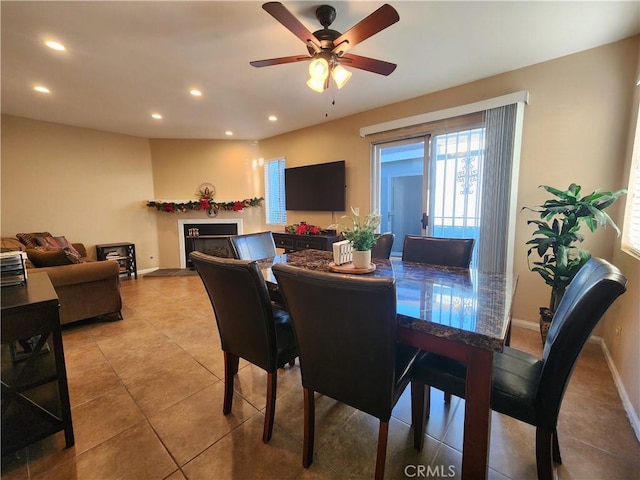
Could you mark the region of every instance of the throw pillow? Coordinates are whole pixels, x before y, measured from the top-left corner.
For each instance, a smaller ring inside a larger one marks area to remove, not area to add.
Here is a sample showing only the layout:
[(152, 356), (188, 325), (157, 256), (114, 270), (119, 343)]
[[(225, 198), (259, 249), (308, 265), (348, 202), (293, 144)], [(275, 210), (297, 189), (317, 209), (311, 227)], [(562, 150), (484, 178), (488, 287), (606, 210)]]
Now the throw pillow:
[(73, 263), (77, 263), (80, 261), (81, 255), (71, 244), (64, 236), (55, 237), (49, 236), (43, 237), (37, 237), (36, 240), (39, 246), (43, 247), (47, 249), (62, 249), (68, 252), (71, 256), (75, 257), (77, 261)]
[(43, 250), (35, 248), (29, 249), (26, 250), (29, 260), (38, 268), (64, 265), (68, 265), (72, 263), (68, 259), (67, 255), (63, 249), (49, 250)]
[(39, 237), (52, 237), (51, 233), (47, 232), (38, 232), (34, 233), (20, 233), (16, 234), (16, 238), (24, 245), (28, 248), (35, 248), (39, 246), (39, 245), (36, 239)]

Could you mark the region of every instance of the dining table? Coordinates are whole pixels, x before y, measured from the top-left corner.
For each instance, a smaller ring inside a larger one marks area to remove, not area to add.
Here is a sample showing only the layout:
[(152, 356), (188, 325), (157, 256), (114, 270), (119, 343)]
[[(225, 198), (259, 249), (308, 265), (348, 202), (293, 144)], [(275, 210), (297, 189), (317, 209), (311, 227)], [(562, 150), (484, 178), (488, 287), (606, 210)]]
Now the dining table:
[[(365, 274), (374, 277), (394, 277), (396, 282), (396, 303), (399, 341), (423, 350), (455, 359), (466, 364), (466, 379), (463, 446), (461, 475), (463, 479), (476, 479), (487, 478), (491, 421), (491, 391), (493, 354), (503, 350), (510, 327), (512, 305), (517, 285), (517, 276), (511, 273), (485, 273), (473, 268), (467, 269), (408, 262), (394, 257), (390, 259), (372, 259), (372, 272)], [(277, 282), (271, 270), (273, 263), (284, 263), (306, 269), (333, 272), (337, 275), (354, 275), (336, 272), (332, 251), (309, 250), (297, 251), (258, 261), (267, 285), (272, 293), (277, 293)]]

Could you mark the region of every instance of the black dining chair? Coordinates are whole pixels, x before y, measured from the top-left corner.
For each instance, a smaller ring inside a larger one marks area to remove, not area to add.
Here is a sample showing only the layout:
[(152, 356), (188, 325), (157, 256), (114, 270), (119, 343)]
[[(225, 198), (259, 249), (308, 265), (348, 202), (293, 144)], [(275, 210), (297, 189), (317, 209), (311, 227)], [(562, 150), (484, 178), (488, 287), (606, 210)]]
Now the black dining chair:
[(395, 236), (392, 232), (387, 232), (380, 235), (377, 239), (376, 244), (372, 247), (371, 252), (371, 257), (376, 258), (389, 259), (394, 241)]
[(258, 260), (273, 257), (277, 255), (274, 239), (271, 231), (265, 231), (256, 233), (236, 235), (229, 237), (235, 257), (242, 260)]
[[(271, 231), (267, 231), (249, 234), (237, 235), (229, 237), (234, 258), (244, 260), (260, 260), (276, 256), (277, 254), (275, 243)], [(284, 302), (277, 286), (268, 283), (269, 293), (271, 300), (283, 308)]]
[(420, 236), (406, 235), (404, 240), (402, 260), (406, 261), (453, 267), (469, 268), (471, 261), (475, 240), (472, 238), (465, 239), (437, 237), (424, 237)]
[(208, 293), (214, 312), (224, 354), (225, 381), (223, 411), (225, 415), (231, 412), (233, 396), (234, 376), (238, 371), (239, 357), (267, 371), (267, 390), (263, 442), (267, 443), (272, 435), (275, 412), (277, 384), (277, 369), (288, 363), (292, 365), (298, 354), (288, 312), (271, 302), (262, 273), (256, 262), (210, 256), (199, 252), (192, 252), (189, 256), (196, 268)]
[[(463, 239), (439, 237), (429, 237), (406, 235), (404, 240), (402, 260), (420, 263), (435, 265), (465, 268), (469, 268), (471, 262), (475, 239)], [(445, 403), (450, 403), (451, 399), (451, 394), (445, 391), (444, 398)], [(509, 327), (506, 344), (509, 345), (510, 329), (510, 325)]]
[[(396, 294), (395, 279), (344, 275), (308, 270), (284, 264), (275, 264), (272, 268), (289, 309), (298, 347), (304, 397), (304, 430), (303, 467), (308, 468), (313, 460), (314, 436), (314, 392), (318, 392), (380, 419), (375, 478), (382, 479), (384, 473), (389, 422), (393, 408), (409, 382), (413, 364), (420, 353), (419, 349), (397, 343)], [(417, 417), (423, 417), (412, 412)]]
[[(491, 409), (536, 427), (536, 457), (538, 480), (554, 479), (553, 461), (561, 463), (557, 434), (557, 420), (564, 394), (579, 355), (598, 322), (609, 307), (626, 289), (627, 280), (616, 267), (601, 259), (591, 258), (579, 271), (567, 289), (553, 318), (541, 358), (510, 347), (505, 347), (503, 352), (494, 353)], [(463, 363), (430, 353), (421, 359), (416, 369), (416, 382), (422, 382), (427, 386), (426, 395), (427, 413), (429, 401), (429, 385), (464, 398), (466, 368)], [(416, 449), (423, 441), (423, 422), (416, 418), (414, 427)], [(411, 393), (416, 395), (413, 401), (420, 402), (425, 393), (425, 388), (414, 388)]]

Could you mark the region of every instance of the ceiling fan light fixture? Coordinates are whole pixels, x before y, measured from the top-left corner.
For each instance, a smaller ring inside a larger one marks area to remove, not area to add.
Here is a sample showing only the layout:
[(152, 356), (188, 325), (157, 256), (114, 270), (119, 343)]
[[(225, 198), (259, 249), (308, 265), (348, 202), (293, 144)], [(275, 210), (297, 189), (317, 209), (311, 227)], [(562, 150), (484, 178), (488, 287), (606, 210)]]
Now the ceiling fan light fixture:
[(308, 87), (315, 91), (319, 93), (322, 93), (325, 89), (325, 81), (326, 80), (317, 78), (311, 77), (306, 83)]
[(340, 65), (336, 65), (332, 70), (331, 74), (333, 79), (336, 84), (337, 88), (340, 89), (346, 84), (352, 75), (352, 73)]
[(309, 73), (312, 79), (316, 79), (319, 81), (324, 81), (328, 77), (329, 73), (329, 63), (325, 58), (319, 57), (310, 62), (309, 69)]

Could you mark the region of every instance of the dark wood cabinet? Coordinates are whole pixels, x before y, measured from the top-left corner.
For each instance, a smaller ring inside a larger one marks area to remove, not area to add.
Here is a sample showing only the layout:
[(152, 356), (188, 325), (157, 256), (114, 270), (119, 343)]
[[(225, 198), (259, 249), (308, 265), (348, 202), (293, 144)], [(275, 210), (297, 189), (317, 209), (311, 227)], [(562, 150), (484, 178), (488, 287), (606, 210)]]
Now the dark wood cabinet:
[(74, 446), (74, 438), (60, 323), (58, 297), (46, 273), (30, 272), (25, 285), (2, 287), (1, 292), (1, 338), (2, 412), (1, 423), (2, 435), (1, 442), (2, 456), (17, 450), (64, 429), (66, 448)]
[(341, 240), (343, 238), (339, 235), (334, 234), (322, 235), (301, 235), (291, 234), (284, 232), (272, 232), (276, 247), (284, 249), (286, 253), (299, 250), (311, 249), (331, 251), (333, 243)]

